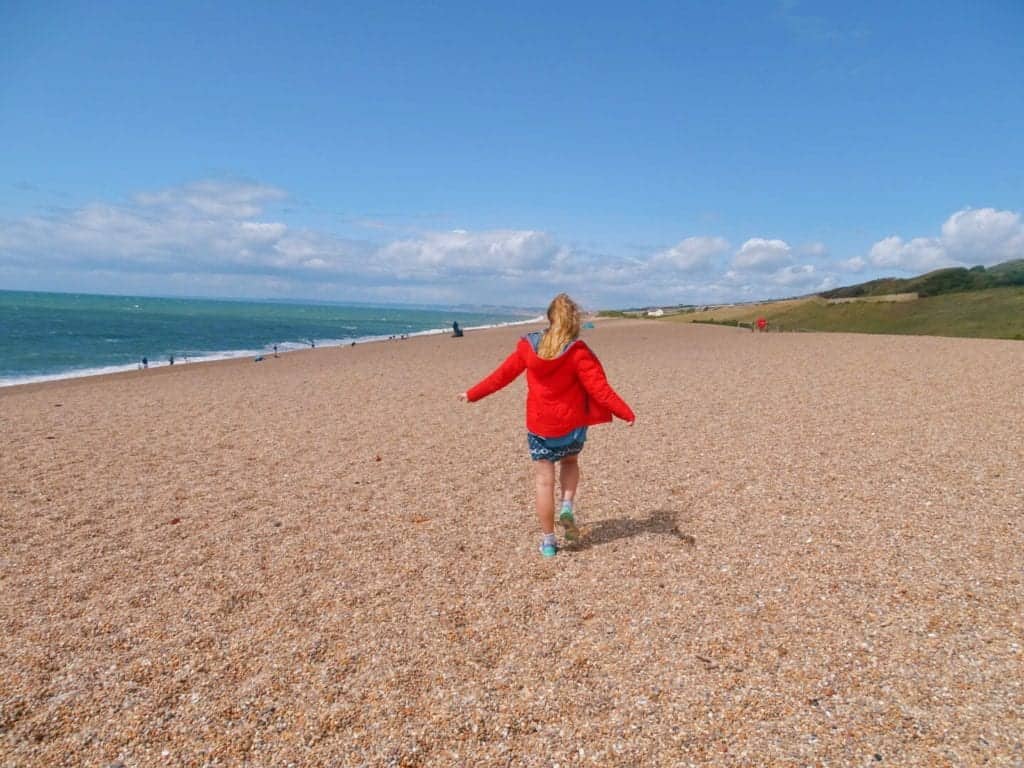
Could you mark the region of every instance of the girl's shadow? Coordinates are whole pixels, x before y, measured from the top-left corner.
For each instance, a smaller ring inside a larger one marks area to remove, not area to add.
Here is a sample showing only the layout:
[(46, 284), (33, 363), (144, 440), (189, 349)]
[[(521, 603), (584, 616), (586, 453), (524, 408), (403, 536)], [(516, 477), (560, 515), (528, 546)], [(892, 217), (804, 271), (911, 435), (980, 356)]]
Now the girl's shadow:
[(648, 533), (670, 536), (680, 545), (692, 547), (696, 544), (695, 537), (681, 530), (677, 521), (678, 511), (669, 509), (660, 509), (652, 511), (647, 518), (618, 518), (599, 520), (582, 525), (582, 539), (574, 545), (572, 549), (583, 550), (595, 546), (606, 544), (617, 540)]

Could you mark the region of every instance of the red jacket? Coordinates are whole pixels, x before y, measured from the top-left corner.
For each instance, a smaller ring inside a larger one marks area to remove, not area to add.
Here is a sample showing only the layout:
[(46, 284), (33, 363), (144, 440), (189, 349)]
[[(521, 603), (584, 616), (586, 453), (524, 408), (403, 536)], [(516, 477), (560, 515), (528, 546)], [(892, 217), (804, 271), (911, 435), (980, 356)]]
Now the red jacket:
[(538, 356), (528, 338), (522, 337), (512, 354), (488, 376), (467, 391), (467, 399), (472, 402), (482, 399), (509, 384), (525, 369), (527, 373), (526, 427), (529, 431), (543, 437), (559, 437), (577, 428), (611, 421), (613, 415), (630, 423), (636, 419), (633, 411), (610, 386), (599, 360), (582, 340), (573, 341), (559, 357), (548, 360)]

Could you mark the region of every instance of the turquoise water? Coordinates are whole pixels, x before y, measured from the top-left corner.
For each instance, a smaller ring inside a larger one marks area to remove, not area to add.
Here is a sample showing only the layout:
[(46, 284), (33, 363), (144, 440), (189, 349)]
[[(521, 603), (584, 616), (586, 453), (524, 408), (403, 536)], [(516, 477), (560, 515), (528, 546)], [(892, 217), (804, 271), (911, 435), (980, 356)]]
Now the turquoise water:
[(312, 346), (331, 346), (394, 336), (449, 330), (454, 320), (466, 329), (520, 321), (529, 317), (510, 313), (434, 308), (375, 307), (326, 304), (137, 297), (0, 291), (0, 386), (42, 380), (134, 369), (145, 356), (151, 366), (168, 364), (172, 354), (177, 362), (257, 355), (271, 351), (274, 344), (282, 351)]

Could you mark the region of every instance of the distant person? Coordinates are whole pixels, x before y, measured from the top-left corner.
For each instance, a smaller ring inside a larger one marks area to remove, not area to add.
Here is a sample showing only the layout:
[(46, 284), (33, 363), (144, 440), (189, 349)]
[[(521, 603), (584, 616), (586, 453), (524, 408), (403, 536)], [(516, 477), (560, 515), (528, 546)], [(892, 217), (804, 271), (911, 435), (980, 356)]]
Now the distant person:
[(169, 365), (174, 365), (175, 360), (173, 355), (170, 355), (169, 358)]
[(315, 348), (315, 340), (312, 339), (310, 340), (311, 348)]
[(459, 321), (453, 321), (452, 327), (453, 331), (452, 337), (463, 337), (463, 331), (458, 322)]
[(765, 332), (767, 329), (768, 322), (766, 318), (762, 317), (759, 317), (756, 322), (758, 332)]
[(143, 369), (148, 369), (148, 359), (145, 355), (141, 360), (141, 364)]
[(276, 359), (278, 356), (278, 347), (275, 343), (275, 345), (273, 345), (273, 354)]
[(547, 311), (550, 326), (546, 330), (529, 333), (518, 341), (515, 351), (486, 378), (459, 396), (464, 401), (475, 402), (499, 390), (527, 371), (526, 425), (528, 445), (535, 469), (536, 511), (543, 536), (539, 551), (544, 558), (557, 554), (557, 544), (554, 532), (554, 504), (555, 464), (560, 464), (559, 479), (562, 493), (558, 521), (570, 543), (580, 538), (573, 507), (580, 476), (578, 457), (584, 446), (589, 426), (612, 421), (613, 414), (631, 425), (636, 421), (633, 411), (610, 386), (598, 358), (579, 337), (581, 309), (569, 296), (563, 293), (555, 297)]

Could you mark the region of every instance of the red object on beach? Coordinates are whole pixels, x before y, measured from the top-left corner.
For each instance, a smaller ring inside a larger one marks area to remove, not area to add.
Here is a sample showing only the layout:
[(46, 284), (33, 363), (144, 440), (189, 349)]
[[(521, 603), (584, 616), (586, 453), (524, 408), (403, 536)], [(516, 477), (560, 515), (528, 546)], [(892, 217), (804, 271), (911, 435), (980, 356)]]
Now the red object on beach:
[(763, 317), (759, 317), (756, 322), (757, 326), (760, 331), (764, 331), (767, 326), (767, 320)]
[(514, 352), (493, 372), (465, 393), (470, 403), (502, 389), (526, 369), (528, 382), (526, 413), (526, 428), (535, 434), (554, 436), (563, 435), (578, 427), (610, 422), (613, 415), (629, 423), (636, 419), (633, 411), (610, 386), (600, 362), (583, 341), (577, 339), (559, 356), (551, 360), (538, 357), (526, 337), (520, 339)]

